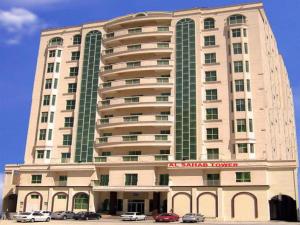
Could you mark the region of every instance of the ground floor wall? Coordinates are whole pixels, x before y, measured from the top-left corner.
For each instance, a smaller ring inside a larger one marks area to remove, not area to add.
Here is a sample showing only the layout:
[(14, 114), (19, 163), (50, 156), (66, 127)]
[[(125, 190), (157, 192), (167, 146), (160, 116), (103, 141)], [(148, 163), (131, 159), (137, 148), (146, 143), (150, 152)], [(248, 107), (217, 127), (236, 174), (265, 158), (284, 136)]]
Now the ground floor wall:
[[(46, 210), (53, 211), (68, 210), (77, 212), (87, 210), (100, 212), (104, 214), (108, 214), (119, 215), (124, 212), (131, 211), (140, 211), (148, 215), (157, 214), (163, 212), (173, 212), (181, 216), (187, 213), (199, 213), (204, 215), (206, 219), (210, 219), (222, 221), (267, 221), (274, 218), (274, 213), (282, 212), (286, 208), (290, 211), (296, 210), (296, 201), (291, 197), (283, 193), (275, 195), (269, 186), (266, 185), (262, 186), (236, 186), (194, 187), (186, 186), (178, 187), (170, 187), (168, 191), (159, 192), (143, 191), (113, 191), (115, 192), (93, 190), (91, 186), (81, 187), (19, 187), (17, 193), (17, 211)], [(289, 199), (284, 207), (279, 202), (286, 198)], [(291, 220), (294, 220), (293, 215), (289, 215)]]

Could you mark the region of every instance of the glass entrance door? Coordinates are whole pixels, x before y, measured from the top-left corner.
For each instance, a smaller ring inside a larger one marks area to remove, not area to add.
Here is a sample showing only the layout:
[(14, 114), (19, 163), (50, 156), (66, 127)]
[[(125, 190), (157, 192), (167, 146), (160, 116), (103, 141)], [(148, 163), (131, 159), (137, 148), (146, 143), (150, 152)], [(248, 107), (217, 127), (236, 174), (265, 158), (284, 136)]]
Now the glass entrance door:
[(144, 200), (128, 200), (128, 212), (139, 212), (143, 214), (144, 212)]

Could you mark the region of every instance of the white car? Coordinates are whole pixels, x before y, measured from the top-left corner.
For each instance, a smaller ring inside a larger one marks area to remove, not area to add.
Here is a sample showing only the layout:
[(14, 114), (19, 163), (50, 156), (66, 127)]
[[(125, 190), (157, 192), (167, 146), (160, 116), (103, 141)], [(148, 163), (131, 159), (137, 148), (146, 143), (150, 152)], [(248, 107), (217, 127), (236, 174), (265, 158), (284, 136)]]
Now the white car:
[(38, 212), (23, 212), (25, 213), (21, 213), (15, 216), (14, 217), (17, 222), (49, 222), (51, 219), (49, 215)]
[(122, 215), (121, 214), (121, 218), (123, 221), (127, 220), (131, 221), (144, 220), (146, 219), (146, 215), (144, 215), (138, 212), (128, 212), (126, 213)]

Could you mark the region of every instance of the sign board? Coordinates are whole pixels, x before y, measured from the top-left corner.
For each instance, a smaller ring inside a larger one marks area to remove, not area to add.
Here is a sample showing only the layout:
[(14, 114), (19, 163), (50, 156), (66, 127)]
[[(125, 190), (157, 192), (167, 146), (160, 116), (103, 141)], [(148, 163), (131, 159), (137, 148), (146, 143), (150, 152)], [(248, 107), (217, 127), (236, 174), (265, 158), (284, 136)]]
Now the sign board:
[(173, 163), (168, 163), (168, 167), (171, 168), (212, 168), (210, 167), (217, 168), (239, 167), (238, 163), (228, 162), (192, 162), (175, 162)]

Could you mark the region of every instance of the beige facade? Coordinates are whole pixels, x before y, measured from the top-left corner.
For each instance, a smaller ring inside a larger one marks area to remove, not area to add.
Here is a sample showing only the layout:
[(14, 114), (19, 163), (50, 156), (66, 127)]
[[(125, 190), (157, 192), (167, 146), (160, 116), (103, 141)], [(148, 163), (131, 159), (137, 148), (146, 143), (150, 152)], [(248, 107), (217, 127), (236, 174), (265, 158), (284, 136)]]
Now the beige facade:
[(64, 210), (82, 211), (87, 210), (110, 214), (118, 214), (128, 211), (140, 211), (149, 215), (161, 212), (173, 211), (181, 216), (188, 212), (200, 213), (209, 219), (224, 221), (266, 221), (272, 219), (295, 220), (298, 205), (297, 174), (297, 151), (293, 103), (287, 72), (261, 3), (255, 3), (219, 8), (203, 8), (170, 12), (148, 12), (128, 15), (105, 21), (42, 31), (36, 71), (24, 164), (6, 166), (3, 200), (5, 211), (27, 211), (40, 209), (53, 211)]

